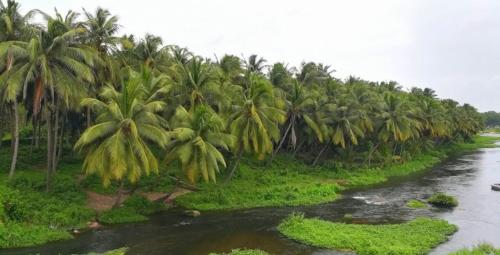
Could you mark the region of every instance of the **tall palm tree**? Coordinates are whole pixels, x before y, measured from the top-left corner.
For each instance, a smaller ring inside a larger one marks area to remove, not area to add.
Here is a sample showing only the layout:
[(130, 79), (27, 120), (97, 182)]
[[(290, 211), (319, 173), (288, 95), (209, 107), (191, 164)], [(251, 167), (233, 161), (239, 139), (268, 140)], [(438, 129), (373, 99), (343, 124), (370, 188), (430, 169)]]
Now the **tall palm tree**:
[(85, 94), (85, 86), (94, 83), (94, 76), (92, 70), (99, 60), (96, 52), (80, 44), (76, 39), (86, 31), (82, 28), (70, 29), (57, 19), (48, 19), (47, 30), (41, 30), (38, 35), (28, 42), (18, 41), (7, 42), (3, 46), (11, 48), (16, 62), (12, 66), (11, 70), (0, 78), (7, 80), (7, 86), (13, 87), (6, 97), (15, 98), (17, 92), (23, 91), (23, 98), (27, 99), (28, 93), (32, 95), (33, 115), (38, 117), (43, 105), (45, 105), (47, 128), (47, 189), (50, 185), (50, 180), (56, 165), (56, 143), (60, 111), (60, 107), (78, 107), (74, 104)]
[(285, 120), (285, 112), (277, 107), (274, 101), (275, 99), (272, 86), (268, 81), (261, 76), (257, 74), (250, 73), (248, 79), (249, 87), (241, 91), (239, 96), (236, 100), (234, 107), (234, 111), (229, 120), (231, 133), (235, 136), (236, 140), (235, 147), (236, 159), (227, 180), (232, 178), (234, 172), (238, 166), (240, 158), (244, 152), (252, 153), (258, 156), (259, 159), (263, 159), (265, 155), (273, 153), (273, 142), (278, 142), (280, 137), (279, 125)]
[(104, 185), (108, 185), (113, 179), (121, 182), (125, 179), (132, 183), (137, 181), (142, 175), (158, 172), (158, 163), (156, 158), (149, 147), (149, 143), (164, 147), (167, 142), (167, 135), (161, 124), (163, 120), (159, 114), (167, 105), (161, 101), (146, 101), (145, 89), (139, 74), (132, 73), (128, 81), (124, 82), (118, 92), (112, 85), (104, 88), (99, 97), (103, 99), (87, 98), (82, 101), (82, 106), (88, 106), (97, 112), (96, 124), (86, 130), (75, 144), (75, 149), (85, 155), (83, 169), (88, 174), (97, 174), (102, 178)]
[(178, 107), (172, 122), (173, 129), (170, 133), (172, 139), (167, 146), (167, 163), (177, 159), (181, 162), (182, 168), (190, 183), (195, 183), (200, 175), (206, 182), (211, 181), (216, 182), (216, 175), (219, 171), (220, 166), (226, 168), (226, 163), (224, 157), (219, 148), (223, 149), (227, 151), (232, 145), (234, 140), (232, 135), (224, 132), (224, 122), (209, 106), (201, 105), (189, 112), (182, 106)]
[(279, 151), (287, 139), (289, 140), (289, 144), (294, 148), (296, 147), (299, 132), (298, 128), (308, 128), (312, 130), (321, 144), (323, 141), (323, 133), (319, 124), (314, 119), (313, 114), (313, 109), (312, 105), (316, 99), (304, 86), (297, 81), (295, 81), (292, 90), (287, 94), (286, 107), (287, 111), (286, 114), (285, 129), (277, 148), (274, 152), (274, 156)]
[(245, 63), (247, 71), (254, 73), (262, 73), (263, 69), (266, 67), (265, 63), (267, 62), (264, 58), (260, 57), (260, 59), (256, 54), (252, 54)]
[(12, 155), (11, 164), (9, 172), (9, 178), (12, 178), (15, 172), (17, 162), (19, 142), (19, 124), (18, 99), (19, 91), (16, 89), (17, 87), (5, 82), (10, 73), (15, 61), (15, 49), (10, 47), (10, 43), (1, 43), (25, 39), (35, 30), (29, 23), (32, 16), (33, 12), (29, 12), (25, 15), (21, 15), (19, 11), (19, 4), (13, 0), (8, 0), (6, 5), (0, 0), (0, 44), (0, 59), (6, 59), (0, 63), (0, 74), (4, 73), (2, 79), (0, 76), (0, 91), (2, 95), (2, 99), (0, 101), (6, 101), (10, 106), (12, 117), (12, 146)]

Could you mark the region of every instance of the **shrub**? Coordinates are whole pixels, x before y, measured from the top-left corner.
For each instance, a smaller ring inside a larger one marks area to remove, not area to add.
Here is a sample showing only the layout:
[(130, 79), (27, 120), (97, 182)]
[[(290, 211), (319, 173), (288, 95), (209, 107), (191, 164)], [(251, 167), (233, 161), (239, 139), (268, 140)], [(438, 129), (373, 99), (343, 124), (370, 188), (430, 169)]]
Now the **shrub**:
[(146, 221), (147, 219), (148, 218), (136, 212), (134, 209), (126, 207), (121, 207), (119, 208), (115, 208), (108, 211), (104, 212), (100, 215), (99, 214), (99, 219), (102, 223), (111, 224), (125, 223), (134, 222)]
[(135, 211), (140, 214), (147, 215), (157, 212), (162, 209), (164, 208), (163, 205), (164, 204), (152, 202), (140, 195), (135, 194), (131, 196), (124, 202), (123, 206), (129, 208), (133, 209)]
[(458, 206), (458, 201), (453, 197), (449, 195), (447, 195), (443, 193), (437, 193), (433, 195), (426, 201), (434, 206), (438, 207), (451, 208)]

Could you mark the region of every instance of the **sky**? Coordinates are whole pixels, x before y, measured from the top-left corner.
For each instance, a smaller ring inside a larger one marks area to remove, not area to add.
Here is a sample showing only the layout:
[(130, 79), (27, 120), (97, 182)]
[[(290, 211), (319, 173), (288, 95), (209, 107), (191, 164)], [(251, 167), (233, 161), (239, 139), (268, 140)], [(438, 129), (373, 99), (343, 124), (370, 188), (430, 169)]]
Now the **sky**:
[(205, 57), (221, 56), (226, 53), (247, 57), (252, 54), (258, 54), (270, 62), (284, 62), (297, 67), (303, 61), (315, 61), (329, 65), (337, 71), (333, 75), (342, 79), (351, 75), (374, 81), (397, 81), (406, 89), (413, 87), (431, 87), (442, 98), (451, 98), (462, 103), (470, 103), (482, 111), (494, 110), (500, 111), (500, 69), (500, 1), (496, 0), (343, 0), (209, 0), (166, 0), (162, 1), (144, 0), (138, 1), (116, 0), (19, 0), (23, 11), (36, 8), (52, 14), (55, 6), (63, 14), (68, 10), (93, 10), (98, 6), (109, 9), (111, 13), (118, 16), (121, 27), (120, 32), (140, 36), (149, 33), (161, 36), (165, 44), (177, 44)]

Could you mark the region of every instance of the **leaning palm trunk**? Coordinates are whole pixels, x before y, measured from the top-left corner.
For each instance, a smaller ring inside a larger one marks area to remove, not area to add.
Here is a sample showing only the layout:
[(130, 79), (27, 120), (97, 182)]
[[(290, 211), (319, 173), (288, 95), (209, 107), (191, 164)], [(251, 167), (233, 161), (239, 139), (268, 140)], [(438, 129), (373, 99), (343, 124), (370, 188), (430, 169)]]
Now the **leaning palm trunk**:
[(290, 130), (294, 124), (295, 120), (295, 118), (292, 118), (281, 140), (278, 146), (271, 157), (271, 162), (272, 162), (275, 156), (279, 151), (283, 145), (287, 137)]
[(123, 194), (124, 190), (123, 192), (123, 188), (124, 184), (123, 181), (120, 181), (120, 183), (117, 196), (115, 202), (113, 206), (113, 208), (116, 208), (120, 206)]
[(243, 149), (240, 145), (240, 148), (236, 158), (229, 175), (227, 179), (226, 178), (226, 183), (230, 181), (232, 178), (234, 174), (236, 169), (238, 168), (239, 164), (239, 162), (243, 154)]
[(17, 102), (18, 101), (14, 100), (12, 109), (13, 121), (13, 131), (12, 129), (13, 148), (12, 159), (9, 174), (9, 179), (11, 179), (14, 175), (16, 167), (18, 154), (19, 140), (19, 119), (17, 106)]
[(315, 166), (318, 162), (322, 155), (326, 150), (328, 147), (329, 143), (326, 143), (317, 156), (313, 162), (313, 164), (311, 165)]

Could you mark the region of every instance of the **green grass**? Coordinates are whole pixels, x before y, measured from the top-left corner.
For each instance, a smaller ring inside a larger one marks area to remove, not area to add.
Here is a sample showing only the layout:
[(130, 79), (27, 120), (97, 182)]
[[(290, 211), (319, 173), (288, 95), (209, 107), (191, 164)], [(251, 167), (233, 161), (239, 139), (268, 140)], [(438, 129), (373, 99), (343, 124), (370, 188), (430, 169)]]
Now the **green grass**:
[(403, 176), (427, 169), (443, 160), (448, 156), (487, 147), (493, 147), (498, 138), (477, 136), (472, 143), (464, 143), (449, 145), (427, 153), (416, 156), (410, 161), (379, 167), (351, 169), (352, 170), (326, 167), (313, 167), (286, 155), (281, 155), (276, 158), (272, 165), (268, 165), (249, 160), (243, 161), (234, 179), (226, 184), (200, 184), (201, 191), (188, 194), (177, 199), (177, 204), (189, 209), (206, 210), (236, 209), (275, 206), (290, 206), (319, 204), (333, 201), (338, 198), (341, 190), (386, 182), (391, 177)]
[(10, 222), (8, 223), (0, 224), (0, 248), (21, 247), (25, 247), (44, 244), (45, 242), (60, 240), (70, 239), (73, 237), (68, 233), (69, 232), (59, 228), (52, 228), (48, 226), (44, 225), (31, 224), (27, 223)]
[(165, 209), (164, 205), (160, 203), (152, 202), (143, 197), (139, 195), (133, 195), (127, 199), (121, 207), (115, 208), (104, 212), (98, 216), (99, 221), (106, 224), (112, 224), (125, 223), (145, 221), (148, 219), (146, 216)]
[(268, 255), (270, 254), (264, 251), (258, 250), (240, 249), (235, 249), (228, 253), (211, 253), (208, 255)]
[(449, 253), (449, 255), (500, 255), (500, 248), (496, 248), (489, 244), (483, 243), (485, 244), (480, 244), (476, 246), (471, 249), (464, 248), (455, 252)]
[(422, 202), (418, 200), (412, 199), (413, 200), (409, 200), (406, 204), (407, 207), (414, 209), (420, 209), (429, 207), (427, 205), (427, 204)]
[(453, 197), (449, 195), (447, 195), (443, 193), (437, 193), (433, 195), (426, 201), (429, 203), (434, 206), (439, 207), (448, 208), (452, 208), (458, 206), (458, 201)]
[(386, 255), (393, 254), (410, 255), (425, 254), (439, 244), (446, 241), (450, 235), (457, 231), (457, 227), (443, 220), (426, 218), (418, 218), (412, 221), (400, 224), (378, 225), (368, 225), (336, 223), (313, 218), (309, 219), (304, 218), (303, 215), (291, 215), (278, 226), (278, 230), (287, 237), (304, 244), (322, 248), (353, 251), (360, 255)]

